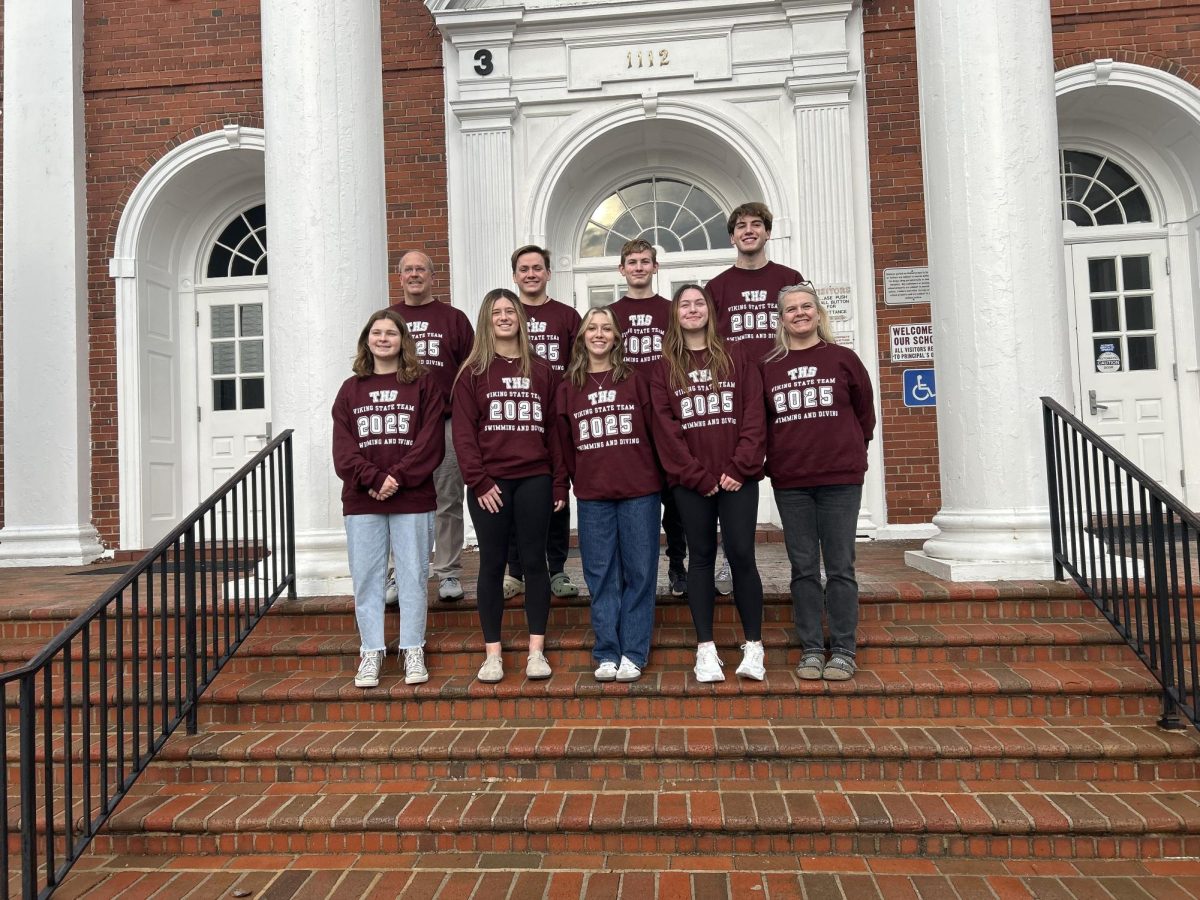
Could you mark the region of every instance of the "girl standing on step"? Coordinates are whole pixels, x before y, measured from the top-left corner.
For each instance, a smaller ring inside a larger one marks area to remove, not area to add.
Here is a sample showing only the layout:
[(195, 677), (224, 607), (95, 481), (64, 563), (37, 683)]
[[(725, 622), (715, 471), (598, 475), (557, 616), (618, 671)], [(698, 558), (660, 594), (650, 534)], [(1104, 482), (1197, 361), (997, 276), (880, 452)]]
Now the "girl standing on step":
[(765, 678), (764, 653), (761, 637), (763, 591), (754, 553), (758, 500), (758, 483), (762, 476), (765, 433), (760, 377), (756, 362), (728, 353), (716, 329), (718, 315), (707, 289), (691, 283), (676, 290), (663, 346), (663, 358), (651, 381), (655, 443), (682, 518), (692, 558), (687, 577), (688, 598), (698, 642), (694, 672), (699, 682), (724, 681), (723, 665), (712, 639), (715, 598), (714, 576), (718, 521), (733, 576), (734, 597), (744, 632), (743, 657), (736, 674), (758, 680)]
[(468, 507), (479, 543), (478, 608), (487, 654), (477, 676), (481, 682), (494, 683), (503, 679), (501, 628), (504, 608), (503, 581), (510, 536), (514, 533), (525, 576), (525, 610), (530, 639), (525, 677), (544, 680), (552, 673), (543, 651), (550, 604), (550, 584), (546, 558), (546, 544), (551, 512), (566, 507), (567, 485), (556, 440), (551, 439), (557, 381), (549, 365), (532, 351), (520, 302), (513, 292), (503, 288), (490, 291), (484, 298), (477, 321), (472, 349), (460, 370), (453, 391), (453, 443), (468, 492)]
[(591, 595), (591, 621), (596, 640), (593, 652), (596, 681), (636, 681), (647, 664), (653, 626), (657, 572), (661, 480), (650, 436), (650, 400), (648, 383), (624, 362), (622, 334), (610, 308), (591, 308), (582, 319), (564, 379), (557, 393), (558, 436), (577, 500), (579, 545), (585, 579)]
[[(779, 319), (775, 348), (762, 362), (762, 377), (767, 413), (766, 471), (771, 478), (791, 567), (791, 598), (802, 655), (796, 674), (803, 679), (848, 680), (855, 672), (858, 589), (854, 568), (856, 528), (867, 461), (867, 449), (875, 424), (873, 392), (867, 371), (855, 353), (832, 340), (827, 312), (811, 285), (785, 286), (778, 297)], [(821, 612), (827, 612), (832, 656), (826, 661)], [(827, 584), (822, 591), (819, 566), (823, 556)]]
[(343, 480), (342, 501), (360, 644), (360, 665), (354, 681), (359, 688), (377, 687), (383, 658), (386, 654), (384, 601), (389, 549), (393, 555), (400, 617), (399, 649), (403, 654), (406, 685), (428, 681), (424, 657), (429, 557), (436, 504), (433, 473), (444, 456), (445, 395), (420, 363), (413, 340), (401, 316), (389, 309), (374, 312), (359, 336), (352, 374), (342, 385), (333, 404), (333, 455), (336, 474)]

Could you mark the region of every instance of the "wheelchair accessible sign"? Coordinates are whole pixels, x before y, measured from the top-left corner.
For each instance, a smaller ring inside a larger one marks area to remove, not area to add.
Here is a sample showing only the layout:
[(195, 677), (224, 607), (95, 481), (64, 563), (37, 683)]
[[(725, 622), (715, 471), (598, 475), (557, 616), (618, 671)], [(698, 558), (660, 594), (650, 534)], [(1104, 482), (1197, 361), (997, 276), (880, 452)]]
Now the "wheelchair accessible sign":
[(906, 407), (927, 407), (936, 406), (935, 370), (931, 368), (925, 369), (911, 369), (903, 370), (903, 402)]

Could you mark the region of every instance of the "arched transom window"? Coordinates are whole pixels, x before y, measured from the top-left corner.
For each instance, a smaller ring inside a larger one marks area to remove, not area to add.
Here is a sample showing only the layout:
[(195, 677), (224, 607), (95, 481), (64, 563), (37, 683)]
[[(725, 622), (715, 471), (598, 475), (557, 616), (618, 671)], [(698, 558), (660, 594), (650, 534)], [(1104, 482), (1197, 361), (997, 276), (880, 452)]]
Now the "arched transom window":
[(1132, 175), (1109, 157), (1079, 150), (1062, 150), (1061, 155), (1061, 180), (1062, 218), (1078, 226), (1117, 225), (1152, 221), (1150, 207), (1145, 192)]
[(582, 237), (579, 254), (583, 258), (618, 256), (623, 243), (639, 237), (669, 252), (700, 251), (727, 248), (729, 243), (726, 227), (727, 213), (708, 192), (696, 184), (672, 178), (649, 177), (625, 185), (601, 201), (590, 217)]
[(260, 204), (245, 211), (231, 221), (216, 239), (210, 249), (206, 271), (206, 278), (242, 277), (268, 274), (266, 216), (264, 204)]

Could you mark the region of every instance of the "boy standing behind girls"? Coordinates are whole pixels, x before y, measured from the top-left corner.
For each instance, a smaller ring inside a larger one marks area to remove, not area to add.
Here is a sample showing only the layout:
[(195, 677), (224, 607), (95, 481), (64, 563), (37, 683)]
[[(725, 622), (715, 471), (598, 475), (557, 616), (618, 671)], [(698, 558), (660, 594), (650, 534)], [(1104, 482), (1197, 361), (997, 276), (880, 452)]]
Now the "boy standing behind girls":
[[(645, 240), (635, 239), (622, 246), (619, 271), (627, 283), (627, 293), (608, 307), (615, 316), (619, 331), (624, 337), (624, 362), (647, 380), (662, 356), (663, 341), (670, 317), (671, 302), (653, 291), (653, 280), (658, 271), (657, 250)], [(674, 596), (681, 597), (687, 592), (686, 537), (671, 490), (664, 488), (661, 494), (662, 510), (661, 524), (667, 540), (668, 576), (669, 589)]]

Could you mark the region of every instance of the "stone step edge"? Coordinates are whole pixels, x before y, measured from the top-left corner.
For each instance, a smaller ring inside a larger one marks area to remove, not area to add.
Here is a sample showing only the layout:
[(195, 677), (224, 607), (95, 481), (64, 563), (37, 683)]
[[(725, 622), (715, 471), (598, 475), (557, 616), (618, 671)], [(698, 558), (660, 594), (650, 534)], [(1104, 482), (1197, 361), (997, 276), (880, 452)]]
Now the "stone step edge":
[(112, 833), (207, 834), (277, 832), (471, 832), (686, 832), (707, 831), (785, 834), (850, 833), (1119, 836), (1200, 834), (1200, 791), (1085, 794), (1052, 791), (1054, 782), (1028, 792), (815, 791), (539, 792), (496, 791), (405, 794), (355, 794), (242, 797), (179, 793), (127, 798), (107, 825)]

